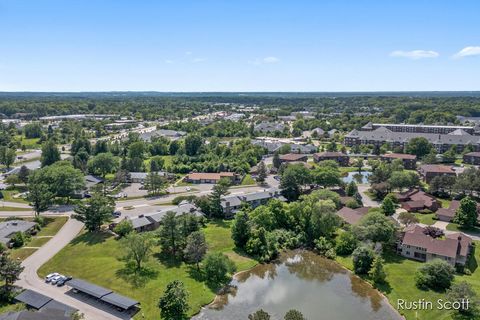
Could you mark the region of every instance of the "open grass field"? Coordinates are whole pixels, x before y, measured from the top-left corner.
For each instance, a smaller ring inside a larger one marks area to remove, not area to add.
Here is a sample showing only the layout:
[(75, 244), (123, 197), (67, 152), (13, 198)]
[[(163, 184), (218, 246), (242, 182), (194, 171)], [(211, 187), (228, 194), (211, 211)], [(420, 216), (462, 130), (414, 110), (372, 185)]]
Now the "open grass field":
[[(181, 262), (166, 258), (160, 253), (160, 248), (155, 248), (155, 253), (148, 265), (154, 272), (152, 276), (140, 284), (135, 284), (126, 279), (121, 275), (121, 271), (124, 267), (124, 262), (119, 259), (123, 253), (118, 241), (109, 235), (100, 233), (85, 233), (80, 235), (48, 262), (40, 268), (39, 273), (42, 277), (53, 271), (72, 275), (111, 289), (141, 302), (142, 310), (146, 319), (159, 319), (158, 300), (169, 282), (176, 279), (183, 281), (189, 293), (190, 316), (198, 312), (201, 306), (209, 303), (215, 297), (215, 292), (205, 282), (197, 280), (198, 275), (195, 267)], [(222, 252), (229, 256), (236, 264), (239, 270), (250, 268), (257, 263), (253, 260), (242, 256), (233, 251), (234, 245), (230, 235), (230, 222), (220, 221), (208, 224), (204, 230), (210, 252)], [(142, 315), (138, 313), (135, 319), (142, 319)]]
[(437, 220), (434, 219), (435, 215), (435, 213), (423, 214), (419, 213), (415, 213), (415, 215), (421, 224), (422, 223), (428, 225), (433, 225)]
[[(387, 275), (386, 284), (377, 288), (384, 293), (394, 308), (397, 306), (397, 299), (404, 299), (410, 301), (416, 301), (423, 298), (427, 301), (433, 301), (435, 306), (437, 299), (445, 299), (445, 293), (428, 290), (421, 290), (416, 287), (414, 278), (416, 270), (424, 263), (402, 257), (392, 252), (386, 252), (383, 257), (385, 261), (384, 269)], [(450, 311), (434, 309), (432, 310), (422, 310), (420, 311), (406, 310), (400, 312), (409, 320), (419, 319), (426, 320), (434, 319), (439, 320), (451, 320), (453, 315)], [(471, 284), (476, 292), (480, 292), (480, 269), (477, 268), (477, 262), (480, 261), (480, 250), (475, 250), (475, 259), (473, 259), (472, 274), (468, 275), (456, 274), (454, 282), (465, 281)], [(335, 260), (348, 269), (353, 270), (353, 265), (350, 257), (337, 257)], [(480, 242), (475, 242), (477, 248), (479, 248)]]
[(3, 200), (9, 202), (24, 203), (28, 203), (26, 200), (21, 197), (15, 197), (16, 194), (26, 191), (24, 188), (20, 189), (17, 187), (16, 189), (4, 190), (0, 191), (3, 195)]

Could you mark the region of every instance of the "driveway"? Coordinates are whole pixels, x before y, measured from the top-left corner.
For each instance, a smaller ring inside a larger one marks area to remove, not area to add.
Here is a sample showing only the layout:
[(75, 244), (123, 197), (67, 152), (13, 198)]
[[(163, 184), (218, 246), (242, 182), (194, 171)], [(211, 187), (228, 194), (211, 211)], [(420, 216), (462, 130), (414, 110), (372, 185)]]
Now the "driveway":
[(358, 191), (361, 196), (363, 204), (366, 207), (380, 207), (380, 203), (377, 201), (372, 200), (366, 193), (370, 187), (369, 185), (365, 184), (360, 184), (356, 187), (358, 187)]
[(24, 288), (34, 290), (46, 295), (54, 299), (78, 309), (85, 315), (85, 319), (92, 320), (130, 319), (130, 316), (120, 313), (114, 309), (106, 306), (105, 304), (100, 304), (91, 298), (87, 302), (82, 296), (79, 300), (69, 291), (67, 286), (63, 287), (58, 287), (45, 283), (43, 279), (39, 278), (37, 274), (37, 270), (70, 242), (83, 229), (83, 223), (73, 219), (69, 219), (58, 233), (48, 242), (21, 263), (25, 268), (16, 284)]

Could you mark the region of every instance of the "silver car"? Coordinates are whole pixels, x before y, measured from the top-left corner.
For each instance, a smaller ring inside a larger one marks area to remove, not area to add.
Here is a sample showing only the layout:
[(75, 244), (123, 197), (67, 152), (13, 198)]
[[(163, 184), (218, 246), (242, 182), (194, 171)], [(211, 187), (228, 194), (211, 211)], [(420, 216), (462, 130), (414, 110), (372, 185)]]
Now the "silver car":
[(55, 277), (59, 276), (61, 274), (54, 272), (56, 273), (52, 273), (48, 274), (45, 278), (45, 281), (48, 283), (49, 282)]

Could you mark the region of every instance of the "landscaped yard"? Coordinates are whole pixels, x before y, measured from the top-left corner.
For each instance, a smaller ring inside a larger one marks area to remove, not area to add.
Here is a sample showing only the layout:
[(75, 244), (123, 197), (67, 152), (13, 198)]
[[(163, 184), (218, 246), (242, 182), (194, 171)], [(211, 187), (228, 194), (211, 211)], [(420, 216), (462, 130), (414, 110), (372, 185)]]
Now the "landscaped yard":
[(20, 189), (16, 188), (17, 189), (4, 190), (0, 191), (3, 195), (3, 200), (7, 202), (27, 203), (28, 203), (26, 200), (21, 197), (15, 197), (19, 192), (23, 192), (27, 190), (23, 189)]
[(252, 177), (250, 174), (247, 174), (242, 180), (241, 184), (242, 186), (251, 185), (255, 185), (256, 183), (256, 182)]
[(465, 232), (472, 235), (480, 236), (480, 228), (478, 227), (471, 228), (467, 229), (461, 228), (458, 224), (454, 223), (449, 223), (446, 228), (447, 230), (454, 231)]
[(436, 217), (435, 213), (423, 214), (419, 213), (415, 213), (415, 215), (419, 221), (420, 223), (428, 225), (433, 225), (437, 220), (434, 219), (435, 215)]
[[(416, 270), (424, 263), (404, 258), (392, 252), (384, 253), (385, 264), (384, 268), (387, 275), (387, 283), (379, 288), (387, 297), (394, 308), (397, 306), (397, 299), (404, 299), (408, 301), (417, 301), (420, 299), (425, 299), (425, 301), (433, 301), (435, 306), (438, 298), (445, 299), (445, 293), (437, 292), (430, 290), (424, 291), (417, 288), (414, 279)], [(452, 315), (447, 311), (434, 308), (433, 310), (413, 311), (406, 310), (401, 312), (408, 320), (421, 319), (434, 319), (441, 320), (452, 319)], [(476, 292), (480, 292), (480, 271), (476, 266), (476, 262), (480, 261), (480, 250), (476, 250), (474, 262), (475, 267), (471, 275), (465, 275), (457, 274), (454, 281), (466, 281), (471, 284)], [(337, 257), (336, 261), (352, 271), (352, 265), (351, 258), (347, 257)], [(476, 247), (480, 247), (480, 242), (476, 242)]]
[[(214, 297), (215, 293), (203, 282), (195, 280), (196, 270), (194, 266), (164, 258), (159, 254), (160, 248), (155, 248), (155, 254), (149, 263), (149, 267), (156, 271), (155, 275), (141, 286), (135, 285), (123, 279), (119, 273), (125, 263), (119, 260), (123, 253), (118, 241), (109, 235), (96, 233), (92, 234), (85, 233), (79, 236), (39, 270), (39, 275), (43, 277), (47, 274), (54, 271), (72, 275), (111, 289), (119, 293), (140, 301), (142, 306), (142, 311), (145, 315), (145, 319), (159, 319), (158, 300), (166, 286), (171, 281), (177, 279), (183, 281), (190, 294), (189, 299), (190, 315), (198, 312), (201, 306), (209, 303)], [(209, 247), (209, 251), (223, 252), (235, 261), (239, 270), (250, 268), (257, 263), (253, 260), (242, 256), (233, 251), (234, 245), (230, 235), (230, 229), (231, 221), (210, 223), (204, 230)], [(135, 319), (141, 319), (140, 313)]]

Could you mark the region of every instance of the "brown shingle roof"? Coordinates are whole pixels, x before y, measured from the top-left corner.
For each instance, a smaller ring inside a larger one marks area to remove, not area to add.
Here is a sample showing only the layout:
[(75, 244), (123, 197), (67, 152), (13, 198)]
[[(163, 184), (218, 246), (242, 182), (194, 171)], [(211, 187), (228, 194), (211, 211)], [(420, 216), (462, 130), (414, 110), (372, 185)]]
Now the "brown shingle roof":
[(382, 157), (389, 158), (397, 159), (414, 160), (417, 158), (415, 155), (406, 154), (396, 153), (389, 153), (382, 155)]
[(453, 239), (449, 238), (442, 240), (435, 239), (423, 233), (423, 228), (418, 226), (412, 230), (408, 230), (405, 234), (402, 241), (403, 245), (408, 245), (422, 248), (426, 249), (427, 253), (434, 254), (454, 258), (456, 258), (458, 245), (458, 240)]
[(304, 154), (300, 154), (290, 153), (289, 154), (285, 154), (280, 156), (280, 160), (289, 161), (299, 161), (306, 156)]
[(455, 173), (451, 166), (441, 165), (422, 165), (421, 168), (424, 172), (441, 173)]
[(363, 216), (367, 213), (369, 209), (368, 207), (364, 207), (356, 209), (352, 209), (347, 207), (343, 207), (343, 208), (338, 211), (337, 210), (337, 215), (341, 217), (344, 221), (350, 224), (354, 224), (358, 223)]

